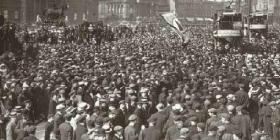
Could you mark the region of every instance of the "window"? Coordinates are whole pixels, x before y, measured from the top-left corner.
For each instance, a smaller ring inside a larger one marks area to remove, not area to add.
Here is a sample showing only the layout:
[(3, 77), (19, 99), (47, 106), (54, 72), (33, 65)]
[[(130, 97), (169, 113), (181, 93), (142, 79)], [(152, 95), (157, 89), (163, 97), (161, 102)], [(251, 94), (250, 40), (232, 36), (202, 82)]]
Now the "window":
[(74, 13), (74, 21), (78, 20), (77, 19), (77, 15), (78, 17), (77, 13)]
[(7, 19), (8, 19), (8, 10), (4, 10), (4, 18)]
[(14, 12), (15, 16), (14, 18), (16, 19), (19, 19), (19, 12), (17, 11)]

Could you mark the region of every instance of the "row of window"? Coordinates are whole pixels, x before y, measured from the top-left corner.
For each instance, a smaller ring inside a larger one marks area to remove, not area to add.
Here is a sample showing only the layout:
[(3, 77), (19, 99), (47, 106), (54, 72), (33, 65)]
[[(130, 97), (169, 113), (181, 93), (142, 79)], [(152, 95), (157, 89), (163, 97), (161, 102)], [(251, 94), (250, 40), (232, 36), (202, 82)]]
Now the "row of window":
[(0, 11), (0, 15), (3, 15), (5, 19), (10, 19), (8, 18), (17, 19), (15, 20), (19, 19), (19, 11), (15, 10), (17, 11), (2, 10), (4, 11)]
[(108, 4), (107, 8), (108, 6), (108, 13), (119, 14), (123, 14), (124, 12), (124, 5), (120, 4)]

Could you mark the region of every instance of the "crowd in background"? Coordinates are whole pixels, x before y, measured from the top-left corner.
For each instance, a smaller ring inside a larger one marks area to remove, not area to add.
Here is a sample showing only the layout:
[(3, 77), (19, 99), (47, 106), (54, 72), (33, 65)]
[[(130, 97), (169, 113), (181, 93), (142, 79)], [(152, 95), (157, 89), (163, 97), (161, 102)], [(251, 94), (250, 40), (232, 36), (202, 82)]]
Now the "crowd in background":
[(23, 46), (21, 59), (14, 53), (4, 53), (0, 59), (1, 86), (0, 91), (1, 102), (0, 131), (0, 139), (9, 140), (35, 140), (36, 125), (41, 122), (46, 122), (44, 140), (184, 140), (259, 140), (280, 140), (280, 91), (279, 32), (276, 28), (270, 31), (275, 36), (256, 40), (252, 46), (231, 47), (224, 53), (213, 46), (211, 30), (207, 28), (188, 28), (192, 32), (191, 41), (183, 45), (177, 35), (167, 28), (161, 27), (146, 28), (142, 27), (135, 30), (115, 31), (110, 31), (110, 42), (101, 37), (98, 44), (97, 37), (104, 33), (102, 29), (94, 36), (84, 36), (79, 39), (74, 28), (68, 30), (64, 29), (62, 34), (56, 33), (44, 35), (41, 40), (37, 32), (32, 36), (37, 39), (33, 41), (26, 41), (31, 35), (28, 31), (24, 31), (18, 39)]

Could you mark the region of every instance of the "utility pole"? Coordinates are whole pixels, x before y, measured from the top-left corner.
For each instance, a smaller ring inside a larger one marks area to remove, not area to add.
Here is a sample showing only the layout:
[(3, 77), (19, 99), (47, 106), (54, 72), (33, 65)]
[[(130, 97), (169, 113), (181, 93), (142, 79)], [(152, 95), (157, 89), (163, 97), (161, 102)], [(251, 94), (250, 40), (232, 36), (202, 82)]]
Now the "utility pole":
[(237, 0), (236, 4), (237, 8), (237, 12), (239, 12), (240, 14), (241, 10), (241, 0)]
[(247, 29), (248, 27), (248, 31), (249, 43), (251, 40), (251, 34), (250, 27), (251, 23), (250, 22), (252, 10), (252, 0), (248, 0), (248, 16), (247, 19), (248, 25)]

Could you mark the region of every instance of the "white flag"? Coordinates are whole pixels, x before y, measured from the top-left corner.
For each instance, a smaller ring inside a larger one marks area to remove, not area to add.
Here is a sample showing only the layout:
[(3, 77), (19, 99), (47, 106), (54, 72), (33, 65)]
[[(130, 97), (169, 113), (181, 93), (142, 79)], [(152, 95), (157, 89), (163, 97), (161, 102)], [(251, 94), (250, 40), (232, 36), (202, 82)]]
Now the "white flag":
[(181, 23), (176, 16), (175, 13), (171, 12), (167, 13), (165, 13), (161, 15), (164, 19), (174, 30), (181, 38), (184, 43), (185, 43), (189, 42), (190, 38), (189, 36), (190, 34), (188, 32), (184, 31), (184, 29)]

